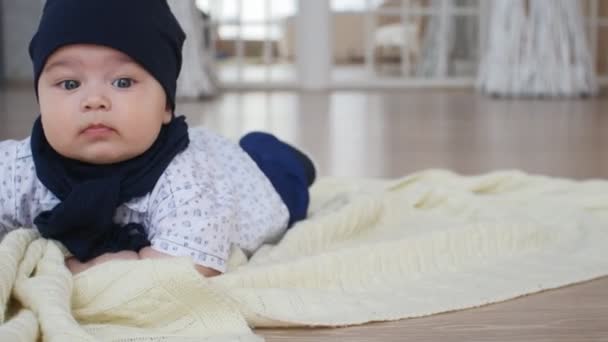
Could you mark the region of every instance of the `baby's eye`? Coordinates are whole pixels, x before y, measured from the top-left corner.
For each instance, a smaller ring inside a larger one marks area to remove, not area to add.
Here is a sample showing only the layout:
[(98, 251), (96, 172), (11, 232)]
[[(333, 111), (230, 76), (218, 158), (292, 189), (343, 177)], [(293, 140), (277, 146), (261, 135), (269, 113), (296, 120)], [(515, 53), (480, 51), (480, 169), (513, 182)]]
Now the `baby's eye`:
[(68, 90), (73, 90), (77, 88), (81, 85), (80, 82), (79, 82), (75, 80), (65, 80), (60, 83), (60, 85), (63, 89)]
[(128, 88), (132, 86), (134, 81), (132, 79), (128, 78), (119, 78), (112, 83), (112, 85), (118, 88)]

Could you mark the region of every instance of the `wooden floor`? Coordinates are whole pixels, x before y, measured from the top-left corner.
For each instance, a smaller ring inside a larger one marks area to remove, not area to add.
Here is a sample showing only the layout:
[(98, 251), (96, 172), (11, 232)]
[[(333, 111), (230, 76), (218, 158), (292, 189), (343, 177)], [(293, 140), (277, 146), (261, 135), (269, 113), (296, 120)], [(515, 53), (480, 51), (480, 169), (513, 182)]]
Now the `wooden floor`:
[[(229, 93), (211, 102), (178, 104), (178, 112), (186, 115), (191, 125), (205, 125), (225, 135), (235, 138), (250, 130), (268, 130), (306, 150), (315, 158), (321, 176), (360, 177), (395, 177), (426, 168), (446, 168), (467, 174), (480, 173), (498, 169), (520, 169), (528, 172), (581, 179), (588, 178), (608, 178), (608, 99), (543, 101), (539, 100), (494, 100), (466, 91), (440, 91), (419, 90), (396, 92), (293, 93), (289, 92), (259, 93)], [(608, 341), (608, 277), (594, 281), (480, 308), (423, 318), (338, 329), (258, 330), (269, 341), (515, 341)], [(30, 89), (12, 89), (0, 91), (0, 139), (21, 138), (29, 134), (32, 121), (37, 116), (35, 99)]]

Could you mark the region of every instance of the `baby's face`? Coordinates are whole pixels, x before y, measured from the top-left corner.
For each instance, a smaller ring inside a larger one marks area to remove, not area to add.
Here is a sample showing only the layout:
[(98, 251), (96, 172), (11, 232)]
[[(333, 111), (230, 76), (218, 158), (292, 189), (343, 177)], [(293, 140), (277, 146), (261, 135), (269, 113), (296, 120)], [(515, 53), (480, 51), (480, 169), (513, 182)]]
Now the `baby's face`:
[(94, 164), (110, 164), (130, 159), (143, 153), (154, 143), (163, 123), (169, 123), (173, 114), (166, 104), (166, 96), (160, 83), (144, 69), (125, 54), (110, 48), (94, 45), (69, 45), (58, 50), (50, 56), (40, 77), (38, 88), (42, 123), (46, 137), (49, 143), (57, 152), (66, 157)]

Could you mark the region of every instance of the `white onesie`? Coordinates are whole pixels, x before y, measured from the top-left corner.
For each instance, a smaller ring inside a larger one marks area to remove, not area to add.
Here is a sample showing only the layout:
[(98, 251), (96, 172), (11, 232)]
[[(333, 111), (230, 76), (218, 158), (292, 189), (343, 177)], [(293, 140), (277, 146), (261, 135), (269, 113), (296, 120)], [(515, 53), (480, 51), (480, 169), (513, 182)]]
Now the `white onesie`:
[[(249, 157), (238, 145), (204, 128), (192, 128), (190, 132), (190, 146), (174, 158), (150, 193), (143, 197), (133, 199), (119, 207), (116, 212), (115, 222), (119, 224), (140, 223), (146, 228), (153, 249), (174, 256), (190, 256), (195, 263), (224, 272), (231, 247), (233, 243), (250, 254), (264, 243), (276, 241), (286, 229), (290, 213), (270, 182)], [(28, 138), (21, 141), (0, 141), (0, 240), (8, 231), (22, 227), (34, 227), (33, 221), (41, 212), (53, 209), (60, 201), (37, 179)]]

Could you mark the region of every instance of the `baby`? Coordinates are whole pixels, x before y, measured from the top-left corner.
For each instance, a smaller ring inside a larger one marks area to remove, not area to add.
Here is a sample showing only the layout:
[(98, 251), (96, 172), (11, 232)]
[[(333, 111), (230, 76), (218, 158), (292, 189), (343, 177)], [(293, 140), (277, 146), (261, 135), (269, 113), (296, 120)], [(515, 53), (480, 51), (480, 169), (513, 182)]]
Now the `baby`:
[(204, 128), (188, 129), (185, 119), (174, 115), (176, 84), (182, 61), (181, 49), (186, 36), (164, 0), (47, 0), (39, 27), (30, 44), (40, 116), (34, 124), (31, 137), (22, 141), (0, 142), (0, 237), (10, 230), (22, 227), (36, 227), (43, 237), (60, 241), (73, 255), (65, 262), (74, 274), (108, 260), (168, 257), (190, 257), (202, 275), (211, 276), (225, 272), (232, 245), (251, 253), (264, 243), (276, 241), (293, 222), (305, 218), (309, 200), (308, 188), (315, 179), (314, 165), (305, 155), (269, 134), (252, 132), (243, 138), (238, 145)]

